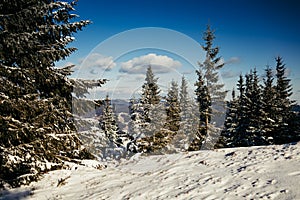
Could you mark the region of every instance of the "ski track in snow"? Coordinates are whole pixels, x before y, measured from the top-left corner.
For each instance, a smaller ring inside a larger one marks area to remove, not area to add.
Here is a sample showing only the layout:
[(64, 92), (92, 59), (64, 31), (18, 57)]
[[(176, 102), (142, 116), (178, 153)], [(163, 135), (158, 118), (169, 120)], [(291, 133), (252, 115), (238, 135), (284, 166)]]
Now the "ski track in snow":
[[(109, 199), (113, 200), (122, 199), (238, 199), (300, 199), (300, 143), (289, 145), (269, 146), (241, 148), (221, 149), (210, 151), (202, 151), (164, 155), (142, 156), (136, 155), (129, 160), (124, 160), (119, 163), (109, 163), (107, 168), (100, 170), (90, 167), (78, 166), (74, 166), (67, 170), (61, 170), (49, 172), (39, 182), (16, 189), (9, 190), (1, 199), (36, 199), (40, 200), (45, 199)], [(66, 179), (63, 183), (58, 185), (59, 179)]]

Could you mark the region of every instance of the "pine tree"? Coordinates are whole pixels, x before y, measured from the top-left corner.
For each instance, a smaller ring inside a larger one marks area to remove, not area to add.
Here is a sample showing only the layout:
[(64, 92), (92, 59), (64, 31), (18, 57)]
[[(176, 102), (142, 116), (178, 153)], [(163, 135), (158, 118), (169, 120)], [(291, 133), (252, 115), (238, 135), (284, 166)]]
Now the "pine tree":
[(165, 121), (165, 111), (163, 103), (161, 102), (161, 98), (159, 94), (160, 90), (157, 83), (158, 79), (153, 74), (151, 66), (150, 65), (147, 69), (146, 75), (145, 82), (142, 87), (142, 93), (140, 101), (141, 106), (140, 110), (142, 110), (142, 122), (141, 126), (143, 127), (142, 131), (141, 138), (138, 138), (136, 142), (138, 146), (138, 151), (147, 152), (152, 152), (160, 149), (167, 144), (165, 142), (161, 143), (161, 139), (166, 135), (164, 134), (170, 134), (162, 131)]
[[(64, 159), (79, 158), (85, 155), (91, 157), (86, 151), (80, 151), (80, 142), (75, 133), (75, 128), (72, 118), (72, 92), (75, 81), (69, 79), (66, 77), (72, 73), (71, 66), (60, 69), (54, 67), (55, 62), (64, 59), (77, 49), (66, 46), (74, 40), (73, 35), (91, 22), (87, 21), (74, 22), (76, 15), (71, 13), (75, 4), (53, 0), (47, 1), (28, 0), (28, 1), (5, 0), (0, 3), (0, 49), (0, 129), (0, 182), (6, 182), (14, 186), (25, 184), (37, 179), (39, 174), (50, 169), (62, 167)], [(48, 168), (48, 163), (58, 163), (52, 165)], [(100, 80), (99, 85), (104, 84)], [(11, 157), (16, 158), (11, 161)]]
[(161, 96), (159, 95), (160, 91), (157, 83), (158, 79), (157, 77), (156, 79), (153, 73), (150, 65), (147, 69), (146, 75), (145, 82), (142, 87), (142, 93), (140, 101), (143, 111), (143, 115), (144, 131), (144, 136), (152, 136), (156, 130), (158, 125), (156, 122), (157, 117), (159, 117), (157, 111), (159, 111), (158, 108), (160, 105)]
[[(259, 84), (259, 78), (255, 69), (245, 76), (246, 80), (245, 85), (242, 74), (237, 84), (240, 95), (235, 104), (235, 101), (231, 101), (229, 105), (229, 110), (226, 117), (225, 128), (226, 128), (222, 134), (222, 140), (220, 145), (225, 144), (224, 146), (234, 147), (239, 146), (247, 146), (273, 144), (280, 144), (298, 141), (300, 137), (299, 136), (297, 117), (295, 112), (291, 110), (294, 106), (294, 102), (288, 98), (292, 95), (290, 81), (285, 74), (286, 69), (281, 57), (276, 57), (276, 73), (277, 83), (274, 87), (274, 79), (271, 68), (267, 67), (265, 70), (266, 74), (262, 85)], [(234, 118), (237, 123), (231, 123)]]
[(138, 150), (137, 143), (136, 145), (136, 140), (142, 137), (143, 131), (143, 126), (145, 125), (143, 122), (143, 108), (138, 99), (132, 98), (129, 103), (129, 110), (130, 120), (128, 124), (128, 132), (131, 142), (128, 144), (127, 149), (128, 151), (136, 153)]
[(104, 156), (105, 159), (118, 159), (123, 155), (125, 151), (125, 147), (123, 145), (122, 139), (121, 137), (119, 128), (117, 122), (115, 113), (111, 104), (111, 100), (110, 100), (108, 95), (107, 95), (104, 101), (103, 110), (102, 117), (101, 115), (100, 122), (100, 126), (103, 131), (104, 131), (106, 138), (108, 138), (109, 143), (104, 147), (105, 151)]
[(196, 88), (195, 92), (196, 96), (196, 100), (198, 108), (199, 113), (198, 120), (199, 120), (198, 129), (196, 133), (196, 138), (194, 138), (192, 143), (190, 147), (189, 148), (190, 152), (192, 150), (199, 150), (207, 135), (208, 129), (208, 123), (210, 122), (211, 118), (211, 100), (210, 95), (209, 95), (207, 86), (205, 84), (202, 74), (201, 70), (196, 70), (197, 76), (198, 74), (198, 79), (196, 83), (195, 84)]
[[(219, 51), (219, 47), (213, 47), (213, 42), (215, 38), (214, 31), (208, 25), (203, 37), (205, 43), (202, 47), (205, 52), (206, 52), (206, 56), (204, 62), (199, 64), (200, 69), (197, 73), (198, 77), (198, 83), (201, 75), (200, 70), (203, 72), (203, 78), (204, 84), (203, 84), (206, 88), (208, 97), (204, 97), (208, 99), (208, 102), (205, 115), (205, 127), (203, 135), (206, 137), (206, 141), (205, 148), (211, 148), (214, 142), (219, 136), (219, 128), (212, 126), (212, 124), (209, 124), (213, 118), (213, 122), (220, 121), (216, 119), (222, 118), (222, 115), (225, 114), (225, 97), (228, 92), (223, 90), (224, 84), (219, 83), (218, 71), (224, 66), (224, 62), (221, 61), (221, 57), (218, 56)], [(197, 99), (199, 105), (199, 97), (196, 93)], [(201, 118), (199, 123), (203, 123)]]
[(210, 29), (210, 28), (209, 24), (205, 33), (203, 38), (205, 42), (205, 46), (201, 46), (206, 53), (206, 57), (204, 62), (203, 63), (199, 63), (200, 68), (204, 71), (204, 78), (206, 81), (207, 88), (209, 93), (211, 97), (212, 104), (219, 104), (223, 105), (225, 101), (225, 98), (227, 93), (228, 92), (223, 90), (224, 86), (224, 84), (219, 83), (219, 79), (218, 70), (222, 69), (224, 66), (224, 62), (221, 61), (221, 57), (218, 56), (219, 51), (219, 47), (213, 47), (213, 42), (215, 38), (214, 31)]
[(274, 103), (276, 98), (276, 89), (274, 86), (274, 78), (272, 70), (268, 65), (265, 70), (265, 77), (263, 81), (262, 92), (262, 107), (263, 115), (262, 122), (263, 126), (261, 131), (265, 138), (266, 143), (271, 144), (273, 144), (273, 140), (274, 134), (276, 131), (276, 126), (275, 122), (276, 116), (276, 107)]
[(261, 132), (262, 128), (262, 118), (263, 120), (262, 104), (261, 91), (259, 83), (259, 78), (256, 69), (250, 71), (250, 73), (245, 75), (246, 81), (244, 86), (244, 80), (241, 74), (238, 84), (238, 89), (240, 93), (238, 104), (239, 105), (236, 110), (236, 117), (237, 121), (236, 126), (236, 132), (233, 138), (232, 146), (245, 146), (260, 145), (265, 144), (265, 139)]
[(237, 121), (235, 134), (233, 135), (232, 136), (230, 140), (232, 141), (230, 147), (239, 146), (246, 146), (245, 138), (246, 136), (246, 131), (249, 125), (249, 119), (246, 104), (247, 103), (245, 83), (244, 82), (244, 78), (241, 74), (240, 76), (237, 85), (238, 90), (239, 92), (239, 96), (237, 99), (237, 105), (238, 103), (236, 114), (236, 119)]
[(253, 71), (251, 70), (249, 75), (246, 78), (246, 97), (248, 104), (246, 105), (248, 116), (249, 122), (248, 127), (246, 131), (247, 137), (247, 143), (252, 146), (255, 145), (260, 145), (265, 144), (265, 139), (261, 133), (262, 125), (263, 112), (262, 111), (262, 104), (263, 104), (261, 96), (261, 89), (259, 83), (259, 78), (257, 74), (257, 70), (255, 68)]
[(294, 101), (290, 100), (290, 96), (292, 95), (292, 87), (290, 83), (290, 79), (287, 78), (285, 72), (286, 74), (286, 68), (281, 57), (277, 57), (276, 60), (276, 76), (277, 80), (276, 87), (276, 97), (275, 101), (276, 107), (276, 116), (277, 132), (275, 136), (274, 134), (274, 143), (279, 144), (290, 142), (294, 140), (296, 136), (292, 133), (296, 132), (293, 130), (294, 126), (292, 124), (296, 116), (295, 115), (292, 111), (292, 106), (294, 105)]
[(224, 125), (224, 130), (222, 131), (220, 139), (217, 144), (216, 147), (231, 147), (234, 145), (233, 142), (234, 137), (236, 137), (237, 133), (237, 128), (239, 124), (239, 117), (238, 108), (239, 110), (238, 98), (236, 98), (235, 89), (233, 89), (232, 92), (232, 98), (227, 104), (228, 111), (227, 109)]
[(191, 110), (191, 100), (188, 93), (188, 89), (187, 82), (184, 76), (182, 76), (180, 91), (179, 96), (179, 101), (181, 113), (181, 117), (182, 121), (188, 118), (188, 116)]
[(176, 133), (179, 129), (180, 123), (180, 110), (178, 89), (178, 85), (175, 81), (171, 81), (171, 86), (169, 90), (166, 98), (166, 102), (167, 106), (166, 111), (167, 116), (166, 121), (166, 127), (167, 129)]
[(101, 118), (100, 122), (100, 126), (101, 128), (104, 132), (107, 138), (108, 138), (115, 143), (117, 143), (119, 129), (117, 125), (115, 113), (114, 112), (111, 104), (111, 100), (110, 100), (108, 95), (107, 95), (104, 101), (102, 118)]
[(175, 136), (173, 140), (173, 144), (175, 149), (178, 149), (175, 151), (187, 151), (194, 138), (196, 138), (196, 134), (198, 130), (199, 124), (198, 126), (199, 121), (198, 119), (199, 115), (196, 106), (190, 97), (188, 93), (188, 87), (187, 82), (184, 76), (182, 78), (179, 95), (180, 117), (180, 128), (178, 132)]
[[(157, 77), (156, 79), (154, 74), (153, 74), (151, 66), (150, 65), (147, 69), (146, 75), (145, 82), (142, 87), (142, 92), (141, 103), (145, 105), (155, 105), (160, 103), (160, 99), (161, 99), (159, 95), (160, 91), (157, 83), (158, 79)], [(147, 117), (149, 117), (148, 115)]]

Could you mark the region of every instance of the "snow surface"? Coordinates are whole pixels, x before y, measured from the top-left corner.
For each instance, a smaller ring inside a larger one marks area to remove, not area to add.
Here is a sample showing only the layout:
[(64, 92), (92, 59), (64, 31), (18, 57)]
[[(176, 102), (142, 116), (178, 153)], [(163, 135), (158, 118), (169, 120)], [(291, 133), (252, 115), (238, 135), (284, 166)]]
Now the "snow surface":
[(286, 145), (253, 147), (243, 148), (221, 149), (210, 151), (202, 151), (164, 155), (159, 155), (145, 156), (137, 154), (129, 160), (122, 160), (121, 162), (109, 163), (99, 165), (98, 161), (86, 161), (81, 165), (70, 164), (68, 169), (53, 171), (46, 174), (40, 181), (27, 186), (2, 192), (4, 196), (0, 195), (0, 199), (73, 199), (110, 199), (114, 200), (121, 199), (238, 199), (300, 199), (300, 143)]

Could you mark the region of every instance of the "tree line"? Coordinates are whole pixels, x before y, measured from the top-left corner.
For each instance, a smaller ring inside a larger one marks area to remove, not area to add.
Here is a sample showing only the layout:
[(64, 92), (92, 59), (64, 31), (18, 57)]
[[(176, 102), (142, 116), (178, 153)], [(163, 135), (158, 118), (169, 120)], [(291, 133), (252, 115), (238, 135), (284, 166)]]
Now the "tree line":
[(222, 133), (222, 137), (219, 146), (223, 147), (249, 146), (258, 145), (281, 144), (299, 141), (300, 137), (299, 130), (299, 113), (298, 114), (292, 109), (296, 106), (295, 101), (290, 99), (292, 92), (292, 85), (286, 75), (287, 70), (281, 57), (276, 57), (275, 74), (272, 68), (268, 66), (266, 67), (264, 77), (261, 82), (256, 69), (254, 69), (244, 76), (240, 75), (237, 85), (237, 89), (239, 94), (237, 97), (234, 89), (232, 93), (232, 99), (228, 103), (228, 109), (225, 123), (225, 127)]
[[(214, 47), (213, 42), (215, 38), (214, 32), (208, 25), (203, 37), (205, 43), (202, 47), (206, 54), (205, 60), (198, 64), (199, 68), (196, 72), (197, 80), (194, 85), (195, 86), (194, 95), (189, 96), (185, 77), (182, 77), (180, 89), (177, 82), (172, 81), (166, 97), (160, 97), (160, 90), (157, 83), (158, 79), (152, 72), (151, 65), (147, 69), (145, 81), (142, 87), (141, 97), (137, 99), (131, 99), (129, 108), (131, 120), (128, 125), (127, 140), (125, 149), (134, 152), (158, 153), (180, 151), (189, 151), (203, 149), (260, 145), (281, 144), (299, 141), (300, 137), (299, 130), (300, 118), (298, 113), (294, 111), (296, 105), (295, 101), (291, 100), (292, 90), (291, 80), (287, 78), (287, 70), (281, 56), (276, 58), (275, 73), (271, 67), (267, 65), (262, 81), (255, 68), (244, 76), (240, 75), (237, 85), (238, 96), (235, 89), (232, 90), (232, 99), (228, 101), (224, 100), (227, 93), (224, 89), (224, 85), (219, 82), (218, 72), (224, 65), (219, 56), (219, 47)], [(220, 116), (226, 112), (225, 118)]]

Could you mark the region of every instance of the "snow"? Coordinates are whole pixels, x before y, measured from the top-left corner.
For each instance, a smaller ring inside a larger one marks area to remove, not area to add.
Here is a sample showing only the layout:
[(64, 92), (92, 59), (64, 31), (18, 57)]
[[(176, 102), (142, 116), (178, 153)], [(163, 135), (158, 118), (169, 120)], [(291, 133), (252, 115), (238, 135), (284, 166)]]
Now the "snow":
[(156, 155), (146, 156), (141, 154), (137, 154), (129, 160), (122, 160), (118, 162), (102, 164), (96, 161), (85, 161), (77, 165), (70, 163), (70, 167), (66, 169), (48, 172), (39, 182), (32, 183), (30, 186), (22, 186), (21, 188), (13, 189), (3, 192), (4, 196), (0, 195), (0, 199), (110, 199), (114, 200), (121, 199), (300, 199), (300, 143), (286, 145), (251, 147), (212, 150), (164, 155)]

